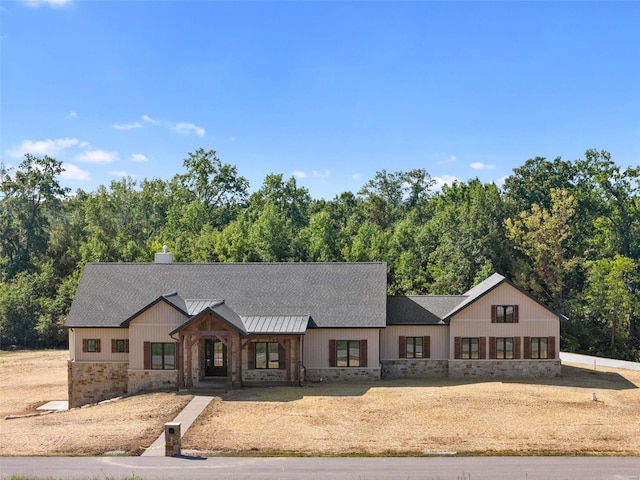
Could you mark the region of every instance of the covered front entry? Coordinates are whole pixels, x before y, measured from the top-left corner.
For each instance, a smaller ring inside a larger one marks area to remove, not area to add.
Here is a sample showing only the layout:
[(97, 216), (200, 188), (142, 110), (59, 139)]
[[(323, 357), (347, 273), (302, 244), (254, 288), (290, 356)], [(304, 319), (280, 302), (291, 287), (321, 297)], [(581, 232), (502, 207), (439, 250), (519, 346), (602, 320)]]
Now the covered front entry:
[(240, 317), (223, 302), (213, 302), (170, 333), (171, 337), (179, 339), (178, 358), (178, 383), (180, 387), (191, 388), (208, 378), (214, 377), (226, 379), (226, 388), (238, 388), (245, 384), (279, 384), (298, 385), (301, 380), (301, 337), (306, 329), (309, 316), (285, 317)]
[(220, 339), (204, 339), (204, 361), (205, 365), (204, 368), (206, 377), (218, 377), (227, 376), (228, 372), (227, 365), (227, 347)]

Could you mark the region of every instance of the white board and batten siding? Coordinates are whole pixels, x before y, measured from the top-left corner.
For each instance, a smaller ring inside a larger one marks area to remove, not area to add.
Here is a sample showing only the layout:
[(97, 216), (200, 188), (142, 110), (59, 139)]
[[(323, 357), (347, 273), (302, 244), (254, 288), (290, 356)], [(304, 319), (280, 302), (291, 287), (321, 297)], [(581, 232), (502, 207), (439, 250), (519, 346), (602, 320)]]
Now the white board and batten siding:
[[(112, 352), (112, 340), (127, 340), (129, 337), (129, 329), (125, 328), (81, 328), (75, 327), (69, 330), (70, 360), (75, 361), (108, 362), (124, 362), (128, 361), (129, 353), (116, 353)], [(100, 352), (83, 352), (83, 346), (86, 340), (100, 340)]]
[(378, 368), (379, 364), (379, 329), (375, 328), (362, 329), (354, 328), (319, 328), (315, 329), (308, 329), (303, 338), (303, 360), (305, 368), (329, 368), (329, 340), (367, 340), (367, 368)]
[(130, 346), (129, 368), (133, 370), (140, 370), (144, 369), (144, 342), (156, 342), (169, 343), (177, 341), (170, 337), (168, 333), (187, 320), (187, 317), (171, 306), (163, 302), (159, 302), (141, 314), (130, 322), (129, 329)]
[[(452, 317), (450, 321), (450, 352), (453, 352), (453, 345), (455, 337), (556, 337), (556, 345), (559, 345), (560, 323), (557, 315), (529, 297), (508, 284), (504, 283)], [(518, 305), (519, 323), (491, 323), (491, 311), (492, 305)]]
[(380, 360), (392, 360), (399, 359), (399, 337), (419, 337), (430, 336), (430, 359), (440, 359), (444, 360), (449, 358), (449, 325), (390, 325), (381, 331), (381, 344), (380, 351), (381, 355)]

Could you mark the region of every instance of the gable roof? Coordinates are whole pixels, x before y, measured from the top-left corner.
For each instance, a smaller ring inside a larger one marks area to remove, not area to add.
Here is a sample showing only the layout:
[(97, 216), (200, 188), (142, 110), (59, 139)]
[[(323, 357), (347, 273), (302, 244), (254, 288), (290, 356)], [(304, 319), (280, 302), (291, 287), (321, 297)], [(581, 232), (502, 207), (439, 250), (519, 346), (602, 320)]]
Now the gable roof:
[(443, 321), (448, 322), (451, 318), (465, 308), (492, 291), (502, 284), (506, 284), (515, 289), (539, 305), (555, 315), (560, 319), (567, 319), (567, 317), (555, 311), (530, 294), (514, 284), (505, 277), (497, 273), (495, 273), (466, 292), (463, 296), (467, 297), (444, 316)]
[(234, 329), (245, 335), (248, 333), (243, 321), (239, 315), (227, 306), (224, 302), (221, 301), (211, 305), (206, 305), (203, 309), (192, 316), (169, 333), (170, 337), (187, 326), (199, 320), (204, 316), (209, 315), (213, 315), (219, 318)]
[(567, 318), (556, 312), (525, 291), (517, 287), (502, 275), (495, 273), (462, 295), (427, 295), (405, 296), (389, 296), (387, 302), (387, 325), (429, 325), (448, 324), (452, 317), (502, 284), (506, 283), (560, 318)]
[[(162, 264), (150, 263), (89, 263), (85, 267), (66, 322), (67, 327), (118, 327), (156, 301), (165, 301), (187, 314), (209, 302), (209, 306), (215, 304), (215, 300), (181, 300), (186, 299), (219, 299), (238, 316), (288, 317), (299, 316), (302, 312), (310, 316), (309, 327), (384, 327), (386, 323), (386, 263), (213, 263), (201, 264), (179, 263)], [(165, 293), (178, 291), (177, 295)]]

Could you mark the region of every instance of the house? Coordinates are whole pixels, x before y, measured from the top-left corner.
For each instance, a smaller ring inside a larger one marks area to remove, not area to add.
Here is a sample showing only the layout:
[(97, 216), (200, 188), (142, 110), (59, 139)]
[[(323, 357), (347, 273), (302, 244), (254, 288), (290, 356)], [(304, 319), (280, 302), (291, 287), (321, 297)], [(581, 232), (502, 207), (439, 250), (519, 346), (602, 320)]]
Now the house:
[(521, 376), (560, 375), (560, 363), (557, 357), (560, 316), (497, 273), (461, 296), (388, 296), (385, 263), (291, 263), (195, 264), (171, 262), (171, 253), (158, 254), (154, 263), (91, 263), (86, 265), (67, 319), (70, 354), (68, 365), (69, 403), (73, 407), (128, 393), (163, 388), (193, 388), (208, 378), (221, 377), (229, 389), (248, 385), (281, 384), (298, 385), (306, 381), (376, 380), (381, 378), (408, 377)]

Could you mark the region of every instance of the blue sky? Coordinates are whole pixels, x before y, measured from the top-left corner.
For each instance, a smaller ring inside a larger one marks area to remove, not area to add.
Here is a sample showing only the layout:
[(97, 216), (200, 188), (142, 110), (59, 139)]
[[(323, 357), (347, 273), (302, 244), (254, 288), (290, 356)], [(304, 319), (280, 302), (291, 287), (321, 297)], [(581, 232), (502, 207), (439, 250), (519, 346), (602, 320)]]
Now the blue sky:
[(1, 36), (0, 161), (15, 167), (26, 152), (52, 156), (64, 162), (63, 185), (89, 191), (122, 177), (167, 179), (183, 171), (182, 160), (195, 149), (216, 150), (221, 161), (235, 165), (256, 190), (269, 172), (292, 176), (316, 198), (331, 198), (344, 191), (357, 192), (378, 170), (401, 171), (424, 167), (439, 182), (476, 178), (499, 182), (530, 157), (577, 159), (589, 148), (606, 149), (620, 166), (640, 165), (640, 2), (496, 2), (186, 1), (13, 0), (0, 3)]

